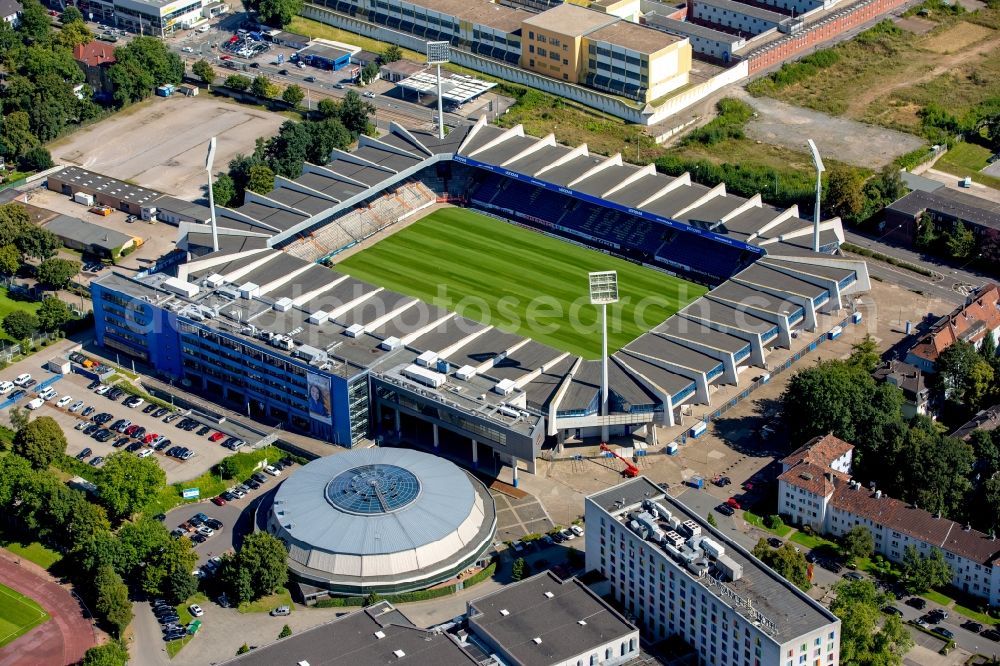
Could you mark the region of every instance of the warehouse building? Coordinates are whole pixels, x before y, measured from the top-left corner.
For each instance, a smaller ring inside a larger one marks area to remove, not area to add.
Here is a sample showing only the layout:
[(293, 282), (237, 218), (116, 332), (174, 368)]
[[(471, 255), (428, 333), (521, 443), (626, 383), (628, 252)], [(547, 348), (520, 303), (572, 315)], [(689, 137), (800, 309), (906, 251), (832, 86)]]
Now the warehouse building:
[(45, 229), (55, 234), (62, 242), (65, 247), (83, 252), (104, 259), (113, 259), (119, 257), (122, 251), (141, 245), (141, 239), (95, 224), (65, 215), (59, 215), (45, 224)]
[(835, 666), (839, 663), (840, 621), (835, 615), (764, 564), (679, 501), (665, 494), (656, 484), (641, 476), (585, 498), (586, 569), (601, 574), (610, 586), (614, 598), (642, 630), (647, 640), (654, 642), (671, 637), (683, 640), (698, 653), (699, 663), (725, 666), (803, 664)]

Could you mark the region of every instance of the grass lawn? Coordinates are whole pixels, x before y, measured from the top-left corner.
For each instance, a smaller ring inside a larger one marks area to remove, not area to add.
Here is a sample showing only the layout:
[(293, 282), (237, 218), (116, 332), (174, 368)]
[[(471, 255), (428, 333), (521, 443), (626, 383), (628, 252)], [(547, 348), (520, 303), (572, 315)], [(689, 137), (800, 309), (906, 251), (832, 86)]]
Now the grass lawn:
[(920, 595), (928, 600), (943, 606), (949, 606), (954, 600), (944, 594), (934, 590), (932, 590)]
[(4, 532), (0, 532), (0, 546), (20, 557), (46, 569), (50, 568), (62, 559), (62, 555), (58, 552), (47, 547), (37, 542), (25, 542)]
[(49, 615), (33, 600), (5, 586), (0, 583), (0, 648), (49, 619)]
[(992, 627), (998, 622), (998, 618), (982, 612), (973, 609), (958, 603), (953, 606), (953, 609), (956, 613), (980, 623), (986, 626)]
[(783, 538), (787, 536), (793, 529), (792, 527), (782, 524), (781, 528), (775, 529), (769, 528), (766, 526), (762, 517), (750, 511), (744, 510), (743, 515), (744, 520), (749, 523)]
[(826, 546), (839, 552), (839, 545), (832, 541), (816, 536), (811, 536), (801, 532), (797, 532), (791, 536), (790, 540), (803, 546), (811, 550), (821, 546)]
[(464, 316), (522, 334), (547, 345), (593, 359), (600, 355), (599, 312), (586, 301), (588, 271), (617, 270), (621, 302), (609, 308), (609, 354), (614, 352), (706, 292), (704, 287), (646, 268), (512, 225), (465, 209), (442, 209), (336, 265), (335, 270), (458, 312)]
[(973, 181), (991, 187), (1000, 188), (1000, 178), (979, 173), (979, 170), (987, 166), (987, 160), (992, 154), (988, 149), (980, 145), (966, 142), (961, 142), (945, 153), (935, 164), (934, 168), (963, 178), (967, 176), (971, 177)]
[[(192, 604), (199, 604), (203, 609), (207, 608), (209, 600), (205, 594), (199, 592), (194, 595), (184, 602), (176, 607), (179, 617), (178, 624), (185, 626), (194, 619), (188, 610), (188, 606)], [(169, 657), (172, 658), (189, 642), (195, 637), (187, 634), (184, 638), (168, 642), (166, 645), (166, 650)]]
[[(295, 16), (285, 29), (296, 34), (304, 34), (311, 38), (320, 38), (350, 44), (375, 53), (382, 53), (390, 43), (377, 40), (344, 30), (310, 19), (299, 16)], [(425, 62), (425, 55), (401, 47), (402, 54), (404, 58), (420, 62)]]
[[(32, 313), (36, 313), (41, 304), (39, 302), (15, 300), (10, 297), (6, 288), (0, 288), (0, 321), (10, 313), (16, 310), (24, 310)], [(0, 329), (0, 339), (12, 340), (11, 338), (4, 332)]]
[(239, 605), (238, 610), (241, 613), (254, 613), (269, 612), (279, 606), (285, 605), (293, 608), (292, 599), (290, 593), (286, 588), (282, 588), (277, 593), (261, 598), (256, 601), (243, 603)]

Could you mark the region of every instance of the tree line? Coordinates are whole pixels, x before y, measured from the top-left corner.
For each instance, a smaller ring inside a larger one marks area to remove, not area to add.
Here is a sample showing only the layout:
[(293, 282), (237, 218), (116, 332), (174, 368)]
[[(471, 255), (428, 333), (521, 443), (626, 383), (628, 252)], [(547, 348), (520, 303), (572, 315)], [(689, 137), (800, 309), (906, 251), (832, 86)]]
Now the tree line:
[(349, 91), (340, 102), (330, 99), (321, 100), (318, 107), (319, 120), (287, 121), (280, 127), (277, 135), (266, 140), (258, 139), (253, 153), (249, 155), (237, 154), (228, 165), (228, 172), (218, 174), (213, 184), (213, 195), (216, 205), (234, 207), (242, 206), (246, 190), (263, 194), (273, 189), (275, 175), (293, 179), (299, 177), (306, 162), (323, 165), (329, 162), (332, 150), (345, 150), (362, 134), (374, 134), (374, 125), (371, 119), (375, 111), (374, 106), (363, 100), (355, 91)]

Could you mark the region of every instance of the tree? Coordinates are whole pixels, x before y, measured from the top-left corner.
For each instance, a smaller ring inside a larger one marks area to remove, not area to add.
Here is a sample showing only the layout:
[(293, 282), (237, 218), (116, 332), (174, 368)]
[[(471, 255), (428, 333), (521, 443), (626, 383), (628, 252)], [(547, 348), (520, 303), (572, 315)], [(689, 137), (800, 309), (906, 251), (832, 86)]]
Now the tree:
[(58, 329), (64, 324), (72, 319), (72, 313), (67, 304), (63, 301), (57, 298), (49, 296), (44, 298), (37, 312), (37, 316), (41, 329), (48, 332), (54, 331)]
[(217, 578), (230, 597), (241, 603), (251, 601), (254, 597), (253, 581), (251, 580), (249, 570), (242, 568), (237, 555), (227, 554), (221, 555), (221, 563), (217, 570)]
[(167, 577), (165, 593), (173, 602), (179, 604), (184, 602), (198, 591), (198, 580), (187, 570), (176, 568)]
[[(114, 560), (116, 569), (123, 577), (134, 579), (137, 575), (156, 554), (162, 552), (169, 546), (169, 542), (173, 540), (162, 523), (150, 517), (143, 516), (134, 521), (125, 522), (119, 529), (116, 535), (119, 548)], [(178, 541), (186, 541), (190, 543), (186, 538)]]
[(64, 10), (61, 17), (61, 21), (64, 25), (77, 21), (84, 22), (84, 16), (76, 6), (69, 5)]
[(226, 173), (220, 173), (216, 175), (212, 185), (212, 192), (215, 205), (225, 207), (230, 205), (236, 197), (236, 189), (232, 178)]
[(708, 514), (707, 519), (708, 524), (713, 527), (717, 527), (717, 521), (714, 516), (712, 511), (711, 513), (711, 510)]
[(47, 469), (50, 464), (59, 457), (65, 454), (67, 443), (65, 436), (57, 422), (52, 417), (42, 416), (31, 421), (15, 433), (13, 440), (13, 452), (29, 461), (34, 469)]
[(322, 98), (317, 105), (317, 110), (324, 118), (337, 117), (339, 116), (339, 103), (330, 98)]
[(120, 575), (110, 566), (103, 566), (98, 569), (94, 584), (96, 595), (96, 609), (115, 630), (116, 635), (120, 637), (125, 628), (129, 625), (133, 617), (131, 604), (128, 594), (128, 588), (123, 581)]
[(375, 80), (379, 77), (379, 66), (374, 62), (370, 62), (361, 70), (360, 77), (362, 85), (367, 85)]
[(54, 289), (64, 289), (74, 277), (79, 273), (81, 265), (79, 261), (57, 258), (44, 260), (37, 268), (36, 273), (37, 280), (42, 283)]
[(928, 556), (922, 556), (913, 544), (905, 546), (901, 569), (905, 590), (912, 595), (922, 594), (933, 588), (941, 587), (948, 584), (952, 581), (952, 573), (950, 565), (945, 561), (944, 556), (940, 549), (932, 548)]
[(215, 76), (215, 71), (207, 60), (201, 59), (192, 65), (192, 73), (200, 78), (204, 82), (210, 86), (214, 82)]
[(282, 94), (282, 100), (291, 105), (293, 108), (298, 106), (305, 97), (305, 93), (301, 87), (295, 84), (291, 84), (285, 88)]
[(288, 554), (284, 544), (276, 538), (265, 532), (254, 532), (245, 538), (238, 553), (239, 567), (248, 573), (252, 581), (254, 598), (269, 595), (286, 584), (288, 577), (287, 558)]
[(974, 234), (966, 225), (961, 222), (957, 222), (951, 231), (947, 233), (945, 242), (948, 253), (952, 258), (959, 259), (969, 258), (976, 249), (976, 240)]
[(335, 149), (345, 150), (352, 143), (351, 135), (338, 118), (327, 118), (320, 121), (313, 121), (304, 123), (311, 136), (306, 155), (306, 160), (311, 163), (323, 165), (330, 161), (331, 152)]
[(524, 558), (517, 558), (512, 565), (512, 578), (514, 582), (519, 581), (527, 577), (527, 563)]
[(786, 543), (777, 549), (772, 549), (762, 537), (753, 550), (753, 555), (763, 562), (777, 573), (806, 592), (811, 586), (808, 573), (808, 564), (803, 554), (797, 551), (791, 543)]
[(355, 137), (372, 132), (373, 125), (370, 119), (375, 113), (374, 105), (366, 101), (354, 90), (349, 90), (339, 106), (339, 119), (347, 130)]
[(66, 21), (64, 19), (62, 28), (57, 34), (53, 36), (53, 43), (71, 50), (76, 46), (88, 43), (93, 40), (93, 35), (83, 20), (75, 21)]
[(872, 180), (875, 190), (878, 194), (880, 207), (884, 207), (897, 200), (909, 192), (909, 190), (903, 181), (901, 175), (901, 170), (893, 164), (887, 164), (882, 169)]
[(39, 144), (39, 140), (32, 132), (30, 126), (30, 117), (26, 111), (14, 111), (4, 116), (0, 122), (0, 144), (6, 157), (10, 159), (15, 160)]
[(140, 510), (164, 488), (166, 480), (166, 474), (154, 458), (139, 458), (122, 451), (109, 455), (100, 471), (97, 482), (99, 500), (108, 510), (111, 515), (117, 518), (127, 517)]
[(375, 592), (373, 591), (366, 595), (363, 602), (363, 607), (368, 607), (379, 603), (383, 598)]
[(227, 77), (224, 83), (225, 86), (238, 91), (245, 91), (249, 89), (253, 81), (248, 77), (238, 74), (234, 74)]
[(893, 490), (906, 500), (916, 503), (926, 510), (956, 517), (965, 504), (966, 493), (971, 489), (970, 478), (975, 461), (972, 447), (962, 440), (944, 435), (938, 423), (923, 415), (919, 415), (913, 419), (896, 456), (897, 482)]
[(384, 50), (381, 55), (381, 59), (384, 64), (387, 64), (401, 60), (403, 56), (400, 47), (391, 43)]
[(249, 171), (249, 177), (245, 189), (261, 194), (265, 194), (274, 188), (274, 173), (267, 165), (259, 164), (251, 167)]
[(858, 525), (853, 528), (842, 537), (843, 552), (850, 558), (863, 558), (871, 556), (874, 551), (874, 540), (870, 531), (864, 526)]
[(250, 652), (250, 647), (245, 643), (238, 648), (236, 655), (241, 655)]
[[(31, 257), (44, 261), (52, 259), (62, 244), (58, 237), (52, 232), (37, 226), (29, 225), (14, 239), (14, 243), (25, 257)], [(57, 274), (68, 271), (71, 266), (75, 267), (77, 273), (80, 266), (79, 262), (60, 259), (64, 264), (53, 265)]]
[(121, 106), (141, 100), (151, 95), (156, 86), (169, 83), (180, 84), (184, 73), (184, 64), (179, 55), (169, 50), (165, 42), (155, 37), (141, 36), (135, 38), (125, 46), (115, 49), (116, 63), (110, 67), (109, 76), (115, 87), (114, 99)]
[(971, 343), (959, 339), (940, 353), (935, 363), (935, 373), (933, 379), (933, 385), (947, 401), (967, 406), (970, 412), (977, 411), (983, 399), (991, 389), (994, 377), (992, 367), (977, 351)]
[(864, 193), (864, 178), (857, 170), (841, 167), (831, 169), (828, 173), (827, 186), (825, 201), (826, 208), (831, 214), (839, 216), (846, 222), (857, 223), (866, 203)]
[(38, 318), (29, 312), (22, 310), (15, 310), (4, 317), (2, 324), (4, 331), (12, 338), (16, 340), (23, 340), (31, 337), (38, 329), (40, 325)]
[(170, 537), (161, 549), (152, 553), (150, 558), (141, 572), (140, 583), (143, 590), (146, 594), (168, 596), (170, 592), (170, 582), (178, 570), (190, 574), (198, 559), (198, 555), (192, 548), (192, 542), (186, 538), (174, 539)]
[(835, 587), (836, 596), (829, 609), (841, 619), (840, 653), (841, 663), (845, 666), (899, 666), (914, 642), (899, 618), (892, 615), (884, 616), (880, 610), (893, 601), (890, 596), (877, 590), (871, 581), (840, 581)]
[(129, 657), (127, 649), (118, 641), (110, 641), (110, 642), (88, 649), (84, 657), (83, 666), (125, 666), (128, 662)]
[(252, 0), (252, 2), (246, 2), (245, 6), (256, 10), (261, 21), (272, 27), (281, 28), (288, 24), (300, 12), (304, 0)]
[(13, 275), (17, 273), (21, 265), (21, 254), (13, 244), (8, 244), (0, 247), (0, 272), (9, 275)]
[(764, 523), (767, 528), (773, 530), (779, 530), (784, 527), (784, 522), (780, 515), (776, 514), (771, 514), (766, 517)]
[(925, 212), (921, 216), (918, 223), (918, 227), (915, 242), (917, 248), (928, 251), (934, 250), (938, 242), (939, 238), (936, 226), (932, 216), (929, 212)]
[(293, 632), (288, 624), (285, 624), (282, 629), (278, 636), (278, 639), (282, 639), (286, 637), (291, 636)]
[(24, 427), (31, 419), (30, 411), (24, 408), (12, 407), (10, 410), (9, 417), (13, 430), (17, 431)]
[(250, 86), (250, 92), (259, 97), (267, 99), (274, 97), (277, 91), (277, 86), (265, 75), (261, 74), (254, 78)]
[(51, 19), (45, 7), (37, 0), (25, 0), (22, 4), (22, 11), (18, 31), (28, 39), (34, 42), (44, 42), (48, 39), (51, 28)]
[(17, 161), (18, 168), (23, 171), (40, 171), (51, 168), (54, 164), (51, 155), (48, 150), (41, 146), (34, 146), (21, 155)]

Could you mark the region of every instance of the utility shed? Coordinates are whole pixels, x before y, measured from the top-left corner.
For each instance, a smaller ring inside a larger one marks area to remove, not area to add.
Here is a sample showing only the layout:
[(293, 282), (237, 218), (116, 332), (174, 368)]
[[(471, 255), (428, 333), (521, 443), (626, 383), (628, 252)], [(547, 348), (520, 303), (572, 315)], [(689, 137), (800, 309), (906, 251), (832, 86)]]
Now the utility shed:
[(59, 215), (45, 224), (45, 229), (55, 234), (67, 248), (78, 250), (104, 258), (112, 258), (115, 251), (120, 251), (139, 244), (136, 238), (103, 226), (84, 221), (67, 215)]

